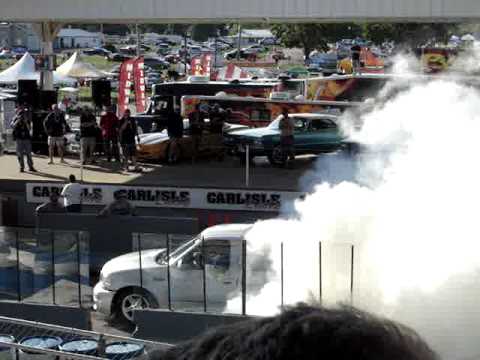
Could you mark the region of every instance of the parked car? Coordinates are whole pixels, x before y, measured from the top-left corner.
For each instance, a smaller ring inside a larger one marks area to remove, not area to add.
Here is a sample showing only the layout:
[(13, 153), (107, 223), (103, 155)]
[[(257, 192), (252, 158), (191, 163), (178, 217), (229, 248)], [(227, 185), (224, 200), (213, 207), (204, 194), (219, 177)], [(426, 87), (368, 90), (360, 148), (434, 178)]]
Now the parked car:
[[(189, 308), (202, 305), (204, 297), (203, 287), (205, 282), (207, 298), (209, 309), (223, 309), (227, 301), (237, 295), (241, 291), (242, 261), (242, 243), (252, 224), (229, 224), (211, 227), (181, 245), (167, 256), (166, 249), (143, 250), (140, 256), (138, 252), (129, 253), (110, 260), (102, 268), (99, 282), (95, 285), (93, 293), (95, 311), (108, 315), (113, 315), (120, 319), (132, 322), (134, 310), (149, 308), (168, 308), (168, 294), (171, 294), (171, 301), (174, 306), (188, 304)], [(251, 253), (247, 265), (249, 287), (256, 291), (267, 281), (268, 263)], [(142, 271), (142, 284), (139, 283), (139, 271)]]
[(308, 70), (311, 72), (318, 72), (324, 75), (329, 75), (337, 73), (337, 68), (338, 62), (337, 53), (322, 53), (310, 58), (308, 66)]
[(108, 50), (103, 48), (97, 47), (98, 48), (87, 49), (82, 52), (86, 55), (93, 56), (91, 55), (109, 56), (111, 53), (112, 52)]
[(1, 51), (0, 52), (0, 59), (8, 59), (12, 57), (12, 52), (10, 50), (6, 49), (5, 49)]
[[(238, 49), (234, 49), (234, 50), (229, 51), (224, 54), (224, 58), (227, 60), (233, 60), (237, 58), (237, 55)], [(256, 54), (251, 53), (247, 53), (243, 50), (241, 48), (239, 58), (242, 59), (249, 59), (253, 57), (256, 57)]]
[[(168, 157), (170, 139), (166, 130), (163, 131), (144, 134), (140, 135), (140, 141), (137, 147), (137, 154), (139, 159), (146, 161), (166, 161)], [(209, 131), (205, 131), (203, 136), (199, 155), (204, 157), (215, 156), (219, 154), (220, 152), (219, 146), (223, 144), (218, 144), (216, 136), (210, 136)], [(193, 146), (190, 134), (189, 123), (188, 119), (184, 119), (184, 136), (179, 141), (180, 154), (178, 160), (187, 159), (191, 159), (193, 152)], [(224, 127), (224, 133), (229, 133), (240, 130), (246, 129), (247, 127), (243, 125), (233, 124), (226, 123)], [(207, 128), (208, 126), (208, 119), (207, 121)]]
[(202, 48), (201, 46), (194, 45), (190, 45), (187, 47), (190, 57), (200, 56), (203, 53)]
[(170, 44), (165, 42), (160, 42), (156, 44), (157, 46), (157, 47), (165, 49), (169, 49), (170, 48)]
[(265, 47), (261, 45), (257, 44), (255, 44), (242, 48), (241, 50), (246, 54), (257, 54), (265, 51)]
[(128, 55), (117, 53), (113, 53), (106, 56), (106, 57), (108, 61), (122, 62), (126, 60), (128, 60), (132, 58), (133, 57)]
[(162, 58), (154, 57), (144, 57), (144, 63), (145, 65), (150, 67), (153, 69), (157, 69), (161, 70), (166, 69), (170, 66), (170, 63)]
[[(289, 115), (293, 118), (295, 125), (294, 145), (296, 154), (315, 154), (331, 152), (341, 149), (351, 150), (353, 147), (342, 133), (337, 123), (339, 117), (329, 114), (297, 113)], [(225, 145), (229, 148), (231, 153), (237, 156), (241, 159), (245, 159), (246, 153), (246, 146), (249, 145), (249, 155), (251, 159), (257, 156), (267, 156), (272, 165), (284, 165), (287, 159), (280, 145), (280, 132), (279, 125), (282, 114), (267, 127), (241, 130), (229, 134), (225, 134)]]
[(218, 51), (221, 50), (225, 50), (230, 48), (231, 47), (230, 45), (223, 42), (221, 42), (217, 40), (216, 42), (214, 41), (209, 42), (207, 45), (207, 47), (211, 48), (214, 52), (215, 47)]
[(136, 55), (137, 49), (136, 51), (136, 46), (128, 45), (130, 46), (123, 47), (119, 49), (119, 52), (123, 54), (132, 55)]
[(275, 38), (263, 38), (265, 39), (261, 39), (259, 42), (260, 45), (267, 46), (279, 45), (281, 43)]

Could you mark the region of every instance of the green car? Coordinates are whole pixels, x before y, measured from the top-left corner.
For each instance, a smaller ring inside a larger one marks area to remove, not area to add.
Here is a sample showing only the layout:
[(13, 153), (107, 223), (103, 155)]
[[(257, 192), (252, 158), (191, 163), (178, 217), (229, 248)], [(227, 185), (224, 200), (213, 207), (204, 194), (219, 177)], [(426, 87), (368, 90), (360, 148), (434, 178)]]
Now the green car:
[[(349, 143), (341, 131), (337, 123), (338, 117), (331, 114), (297, 113), (289, 115), (294, 119), (295, 126), (294, 141), (295, 151), (297, 155), (304, 154), (316, 154), (332, 152), (341, 149), (346, 149), (350, 151), (353, 144)], [(286, 155), (282, 150), (280, 144), (280, 133), (279, 124), (281, 115), (266, 127), (241, 130), (225, 135), (225, 144), (229, 149), (231, 153), (237, 156), (242, 160), (246, 160), (246, 152), (247, 144), (249, 147), (249, 158), (252, 159), (257, 156), (267, 156), (271, 164), (276, 165), (284, 165), (287, 159)]]

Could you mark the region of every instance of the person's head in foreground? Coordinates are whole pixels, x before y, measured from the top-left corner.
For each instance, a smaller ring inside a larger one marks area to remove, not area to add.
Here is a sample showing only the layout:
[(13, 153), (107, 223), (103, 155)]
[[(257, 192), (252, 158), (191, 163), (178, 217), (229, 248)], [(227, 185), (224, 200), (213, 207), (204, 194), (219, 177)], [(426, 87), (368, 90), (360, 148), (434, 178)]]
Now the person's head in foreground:
[(437, 356), (415, 331), (401, 324), (363, 312), (354, 308), (326, 309), (299, 304), (285, 309), (280, 315), (244, 321), (231, 325), (214, 329), (190, 341), (171, 348), (163, 353), (152, 354), (155, 360), (239, 360), (296, 360), (312, 359), (325, 360), (435, 360)]

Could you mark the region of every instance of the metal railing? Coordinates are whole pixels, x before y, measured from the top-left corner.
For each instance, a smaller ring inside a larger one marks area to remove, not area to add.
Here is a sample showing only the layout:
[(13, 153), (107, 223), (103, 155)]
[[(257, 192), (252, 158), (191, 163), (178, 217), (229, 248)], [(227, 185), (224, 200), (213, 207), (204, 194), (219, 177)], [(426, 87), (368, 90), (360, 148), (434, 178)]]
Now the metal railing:
[[(155, 350), (166, 350), (171, 346), (169, 344), (137, 339), (133, 338), (101, 333), (31, 321), (4, 317), (0, 317), (0, 332), (4, 338), (0, 338), (0, 345), (4, 348), (9, 348), (12, 350), (11, 355), (11, 359), (18, 358), (21, 353), (32, 354), (40, 354), (51, 355), (53, 360), (57, 355), (62, 359), (70, 358), (68, 359), (89, 360), (107, 358), (115, 360), (120, 360), (132, 358), (131, 354), (123, 353), (115, 354), (109, 351), (109, 345), (114, 344), (132, 344), (137, 345), (139, 350), (135, 357), (142, 355), (146, 355)], [(91, 348), (89, 351), (76, 351), (78, 352), (67, 351), (63, 345), (79, 340), (88, 341)], [(24, 341), (31, 338), (44, 339), (48, 339), (57, 343), (47, 348), (41, 348)], [(7, 340), (4, 336), (10, 336), (11, 338), (9, 342), (2, 340)]]

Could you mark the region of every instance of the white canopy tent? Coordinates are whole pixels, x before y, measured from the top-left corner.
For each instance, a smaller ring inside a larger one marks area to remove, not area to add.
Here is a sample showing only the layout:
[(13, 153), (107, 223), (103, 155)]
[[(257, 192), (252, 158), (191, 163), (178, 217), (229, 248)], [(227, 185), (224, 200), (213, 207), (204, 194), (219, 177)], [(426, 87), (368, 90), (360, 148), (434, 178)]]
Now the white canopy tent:
[[(18, 80), (36, 80), (38, 83), (40, 80), (40, 72), (35, 70), (35, 60), (29, 53), (25, 53), (23, 57), (14, 64), (2, 72), (0, 74), (0, 84), (14, 84), (18, 82)], [(54, 72), (54, 83), (59, 84), (74, 84), (77, 80), (62, 75), (57, 72)]]
[(97, 69), (92, 65), (88, 63), (82, 62), (78, 53), (79, 52), (75, 52), (70, 58), (57, 68), (56, 72), (62, 75), (67, 77), (78, 78), (82, 78), (95, 79), (107, 77), (107, 73)]
[(475, 37), (474, 36), (470, 34), (465, 34), (467, 35), (463, 35), (461, 38), (462, 41), (475, 41)]

